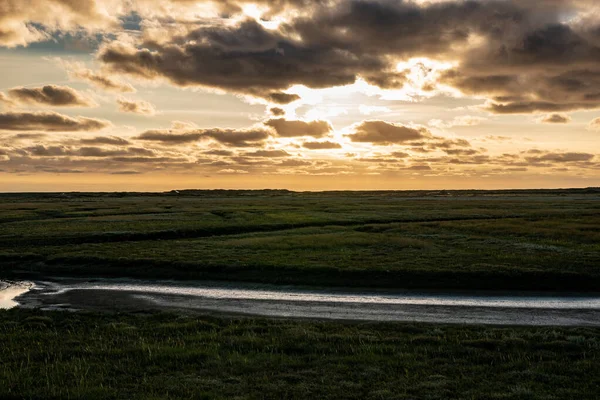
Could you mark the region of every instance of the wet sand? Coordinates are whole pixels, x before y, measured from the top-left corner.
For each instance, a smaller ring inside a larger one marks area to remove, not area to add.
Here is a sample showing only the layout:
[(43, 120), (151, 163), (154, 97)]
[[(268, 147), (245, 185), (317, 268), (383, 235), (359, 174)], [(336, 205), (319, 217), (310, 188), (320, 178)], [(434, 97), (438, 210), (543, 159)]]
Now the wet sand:
[(35, 282), (35, 288), (13, 299), (22, 307), (67, 310), (87, 310), (117, 312), (159, 310), (206, 314), (230, 314), (275, 317), (367, 321), (403, 321), (436, 323), (549, 326), (600, 326), (600, 295), (562, 295), (507, 293), (476, 293), (456, 292), (452, 293), (403, 291), (368, 291), (316, 288), (279, 287), (270, 285), (237, 284), (213, 282), (165, 282), (126, 280), (98, 280), (62, 279), (45, 282)]

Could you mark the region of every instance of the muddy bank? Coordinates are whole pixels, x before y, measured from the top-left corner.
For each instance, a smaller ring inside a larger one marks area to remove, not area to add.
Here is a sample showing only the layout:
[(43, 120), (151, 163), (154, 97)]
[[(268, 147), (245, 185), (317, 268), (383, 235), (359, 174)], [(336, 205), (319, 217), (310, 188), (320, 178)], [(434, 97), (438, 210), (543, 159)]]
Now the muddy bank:
[(110, 311), (122, 312), (148, 310), (165, 310), (192, 313), (215, 314), (238, 314), (274, 317), (370, 321), (398, 321), (470, 324), (552, 326), (600, 326), (600, 296), (592, 295), (551, 296), (516, 293), (446, 293), (405, 291), (401, 292), (377, 291), (335, 290), (311, 288), (280, 287), (268, 285), (243, 285), (214, 282), (183, 283), (170, 281), (96, 280), (63, 279), (54, 281), (36, 282), (35, 287), (15, 299), (21, 306), (47, 309)]

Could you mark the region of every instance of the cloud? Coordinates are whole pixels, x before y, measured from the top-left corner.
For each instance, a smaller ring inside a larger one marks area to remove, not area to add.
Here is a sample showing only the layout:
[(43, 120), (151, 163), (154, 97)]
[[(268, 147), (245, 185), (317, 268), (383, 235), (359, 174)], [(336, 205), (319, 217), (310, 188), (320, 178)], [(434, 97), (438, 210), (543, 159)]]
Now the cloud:
[(227, 129), (213, 128), (215, 129), (200, 129), (189, 131), (153, 130), (142, 133), (135, 139), (146, 141), (154, 141), (169, 145), (177, 145), (195, 142), (207, 139), (212, 139), (227, 146), (236, 147), (244, 147), (261, 146), (268, 137), (270, 136), (268, 132), (260, 128), (243, 130)]
[(244, 156), (251, 157), (260, 157), (271, 158), (288, 157), (292, 156), (286, 151), (284, 150), (259, 150), (252, 152), (244, 153)]
[(277, 104), (285, 105), (298, 100), (300, 99), (300, 96), (296, 94), (278, 93), (270, 93), (267, 98), (271, 101)]
[(336, 149), (340, 149), (342, 148), (341, 144), (329, 141), (322, 142), (318, 142), (314, 141), (316, 142), (305, 142), (302, 146), (307, 149), (312, 150), (317, 150)]
[(32, 88), (19, 87), (8, 90), (8, 96), (4, 96), (4, 100), (0, 97), (0, 101), (8, 102), (9, 105), (27, 105), (57, 107), (94, 107), (98, 105), (90, 98), (70, 87), (53, 85), (47, 85), (42, 87)]
[(6, 107), (13, 107), (17, 105), (5, 94), (6, 93), (1, 92), (0, 93), (0, 105), (4, 105)]
[(431, 166), (422, 164), (420, 165), (414, 165), (407, 168), (407, 169), (417, 171), (430, 171), (432, 170)]
[(587, 129), (591, 131), (600, 131), (600, 118), (596, 118), (593, 120), (589, 122)]
[(137, 101), (131, 100), (124, 98), (118, 98), (117, 102), (119, 110), (124, 113), (132, 113), (150, 116), (156, 115), (156, 110), (153, 104), (145, 101)]
[(202, 154), (208, 155), (212, 155), (228, 157), (232, 156), (235, 154), (231, 151), (227, 150), (208, 150), (210, 151), (206, 151)]
[(269, 110), (272, 115), (278, 117), (285, 115), (285, 113), (286, 113), (284, 109), (276, 107), (274, 107)]
[(540, 101), (527, 101), (525, 102), (514, 102), (503, 104), (492, 103), (487, 106), (486, 110), (496, 114), (528, 114), (542, 112), (549, 112), (572, 111), (598, 108), (600, 106), (600, 102), (595, 102), (589, 103), (579, 102), (559, 103)]
[(48, 145), (39, 144), (27, 147), (22, 149), (30, 155), (38, 157), (64, 157), (103, 158), (114, 157), (137, 156), (154, 157), (157, 155), (154, 151), (143, 148), (135, 147), (125, 147), (127, 148), (111, 147), (107, 148), (103, 147), (92, 147), (88, 146), (80, 147), (75, 147), (68, 145)]
[(18, 133), (20, 134), (16, 134), (9, 136), (9, 140), (15, 140), (13, 141), (22, 140), (37, 140), (44, 139), (48, 136), (47, 135), (42, 133)]
[(249, 172), (249, 171), (238, 169), (223, 169), (218, 171), (219, 174), (248, 174)]
[(546, 162), (555, 163), (561, 163), (584, 162), (590, 161), (596, 158), (594, 154), (587, 153), (571, 152), (564, 153), (547, 153), (539, 155), (533, 156), (528, 156), (524, 158), (531, 163), (542, 163)]
[(443, 151), (447, 154), (457, 156), (455, 155), (470, 156), (480, 154), (480, 151), (475, 149), (444, 149)]
[(131, 170), (126, 170), (122, 171), (116, 171), (110, 173), (113, 175), (137, 175), (142, 174), (142, 172)]
[[(545, 13), (541, 8), (534, 10), (525, 8), (521, 10), (522, 18), (517, 23), (500, 31), (498, 37), (489, 37), (477, 48), (469, 52), (463, 57), (460, 67), (446, 73), (442, 79), (444, 83), (460, 89), (463, 93), (487, 97), (489, 101), (485, 108), (489, 112), (500, 114), (556, 113), (569, 111), (593, 109), (600, 107), (600, 69), (596, 65), (599, 56), (598, 37), (574, 19), (569, 23), (561, 22), (561, 11)], [(567, 11), (561, 10), (568, 13), (569, 2), (564, 2)]]
[(123, 138), (115, 136), (105, 136), (107, 137), (84, 138), (80, 139), (80, 143), (90, 145), (127, 145), (131, 143)]
[(332, 130), (331, 125), (326, 121), (312, 121), (308, 122), (297, 120), (288, 120), (281, 118), (279, 119), (271, 119), (265, 122), (265, 125), (274, 129), (278, 136), (283, 137), (296, 137), (309, 136), (317, 138), (323, 137), (329, 134)]
[[(294, 84), (316, 89), (352, 84), (360, 78), (383, 89), (402, 89), (414, 70), (397, 70), (398, 62), (427, 57), (454, 65), (436, 81), (422, 82), (421, 92), (434, 91), (443, 86), (449, 86), (464, 93), (489, 100), (486, 110), (500, 114), (529, 113), (551, 113), (600, 108), (600, 68), (598, 64), (598, 22), (589, 12), (594, 3), (580, 0), (562, 1), (471, 1), (317, 0), (240, 0), (196, 2), (187, 0), (138, 0), (132, 3), (109, 0), (7, 0), (0, 19), (0, 45), (14, 46), (51, 38), (55, 34), (83, 31), (88, 35), (100, 32), (107, 35), (98, 57), (105, 68), (96, 73), (82, 66), (72, 69), (71, 76), (109, 90), (134, 91), (131, 85), (117, 82), (112, 73), (150, 80), (167, 81), (177, 86), (210, 88), (264, 98), (270, 102), (284, 104), (297, 100), (299, 95), (286, 93)], [(139, 19), (134, 25), (135, 34), (122, 34), (134, 16)], [(250, 17), (243, 13), (253, 8), (257, 11)]]
[(25, 149), (29, 154), (40, 157), (51, 157), (69, 155), (70, 151), (68, 147), (62, 146), (53, 146), (35, 145), (37, 146), (32, 146)]
[(99, 31), (116, 28), (118, 24), (117, 18), (110, 8), (113, 2), (104, 0), (4, 0), (0, 4), (0, 46), (12, 47), (23, 46), (33, 42), (48, 40), (53, 32), (75, 31), (82, 28), (88, 31)]
[(454, 127), (458, 127), (475, 126), (479, 125), (488, 119), (486, 118), (467, 115), (463, 116), (459, 116), (449, 121), (443, 121), (438, 119), (430, 120), (428, 124), (433, 127), (441, 129), (450, 129)]
[(549, 114), (545, 116), (538, 120), (540, 123), (561, 124), (565, 124), (571, 122), (571, 118), (567, 115), (565, 114), (561, 114), (556, 113), (552, 114)]
[(399, 144), (419, 140), (432, 138), (430, 132), (426, 129), (422, 127), (415, 128), (402, 125), (398, 125), (376, 120), (366, 121), (359, 124), (354, 127), (354, 133), (347, 136), (354, 142), (370, 143), (378, 145)]
[(82, 147), (77, 150), (77, 155), (81, 157), (92, 157), (101, 158), (105, 157), (128, 156), (136, 156), (155, 157), (156, 155), (155, 151), (144, 148), (138, 147), (116, 148), (89, 147)]
[[(383, 89), (401, 89), (415, 70), (397, 70), (398, 62), (427, 57), (454, 66), (439, 77), (439, 81), (423, 82), (422, 92), (449, 86), (464, 93), (489, 100), (486, 110), (500, 114), (551, 113), (600, 108), (600, 81), (598, 20), (589, 12), (596, 3), (581, 0), (559, 1), (471, 1), (317, 0), (238, 0), (197, 2), (186, 0), (140, 0), (133, 2), (106, 0), (5, 0), (0, 19), (0, 44), (15, 46), (78, 30), (89, 34), (101, 32), (107, 35), (98, 57), (105, 67), (96, 73), (81, 66), (72, 70), (72, 76), (111, 90), (132, 91), (131, 85), (116, 83), (111, 72), (151, 80), (167, 81), (177, 86), (210, 88), (259, 97), (275, 103), (287, 104), (299, 97), (285, 92), (296, 84), (316, 89), (352, 84), (360, 78)], [(140, 19), (134, 25), (135, 34), (122, 34), (133, 15)], [(253, 8), (257, 10), (251, 17), (243, 13)]]
[(143, 141), (149, 141), (160, 142), (164, 144), (173, 145), (185, 144), (187, 143), (196, 142), (203, 138), (203, 132), (190, 132), (174, 133), (170, 131), (160, 130), (150, 130), (152, 131), (147, 131), (135, 138)]
[(104, 120), (81, 117), (71, 117), (54, 112), (4, 112), (0, 114), (0, 131), (31, 131), (54, 132), (96, 131), (112, 126), (110, 122)]
[(204, 136), (211, 138), (220, 143), (228, 146), (237, 147), (244, 147), (261, 146), (270, 135), (267, 131), (260, 128), (241, 130), (227, 129), (212, 129), (204, 131)]
[(350, 51), (343, 51), (334, 47), (299, 41), (276, 30), (268, 30), (254, 20), (246, 20), (236, 26), (203, 26), (183, 36), (173, 37), (170, 42), (150, 42), (138, 47), (119, 42), (110, 43), (102, 48), (98, 57), (110, 71), (149, 80), (164, 79), (177, 86), (208, 87), (261, 97), (273, 102), (284, 104), (296, 100), (299, 96), (282, 93), (296, 83), (312, 88), (324, 88), (354, 83), (361, 71), (375, 75), (388, 68), (387, 62), (375, 57), (358, 57)]
[(133, 156), (121, 156), (119, 157), (114, 157), (110, 158), (110, 162), (111, 161), (119, 163), (144, 164), (185, 164), (189, 163), (189, 159), (185, 157), (147, 157), (139, 156), (141, 157)]
[(59, 60), (59, 63), (66, 69), (69, 76), (73, 79), (85, 81), (95, 87), (107, 91), (125, 93), (133, 93), (137, 91), (131, 84), (123, 82), (102, 72), (95, 72), (87, 68), (81, 63), (68, 62), (63, 60)]

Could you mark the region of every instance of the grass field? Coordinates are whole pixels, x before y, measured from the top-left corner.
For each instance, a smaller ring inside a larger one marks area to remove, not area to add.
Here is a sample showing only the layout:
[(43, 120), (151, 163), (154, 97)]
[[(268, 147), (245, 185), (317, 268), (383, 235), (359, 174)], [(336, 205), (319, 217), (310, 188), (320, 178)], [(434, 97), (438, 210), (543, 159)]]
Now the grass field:
[[(326, 193), (190, 191), (162, 194), (0, 194), (0, 278), (39, 278), (55, 276), (203, 279), (322, 285), (410, 288), (516, 289), (566, 291), (597, 291), (600, 286), (600, 190), (561, 191), (475, 192), (348, 192)], [(474, 327), (415, 324), (376, 324), (136, 313), (122, 314), (66, 313), (16, 309), (0, 312), (0, 399), (339, 399), (597, 399), (600, 382), (600, 329), (589, 328)]]
[(195, 279), (218, 279), (278, 283), (386, 287), (576, 290), (597, 290), (600, 283), (600, 190), (563, 191), (464, 192), (356, 192), (296, 193), (283, 191), (233, 192), (224, 191), (167, 193), (160, 195), (124, 194), (0, 195), (0, 278), (26, 274)]
[(502, 328), (396, 324), (368, 324), (247, 319), (227, 319), (160, 314), (152, 315), (128, 315), (55, 313), (21, 310), (0, 311), (0, 399), (157, 399), (180, 398), (209, 399), (516, 399), (597, 399), (600, 382), (600, 330), (583, 328)]

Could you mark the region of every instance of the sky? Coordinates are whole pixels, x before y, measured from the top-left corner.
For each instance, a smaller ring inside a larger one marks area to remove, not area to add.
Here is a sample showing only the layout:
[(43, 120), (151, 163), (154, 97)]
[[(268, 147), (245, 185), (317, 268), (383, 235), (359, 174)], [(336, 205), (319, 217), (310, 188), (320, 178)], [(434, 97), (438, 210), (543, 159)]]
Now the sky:
[(474, 189), (600, 187), (600, 4), (595, 0), (192, 0), (0, 0), (0, 191), (158, 191), (189, 188), (332, 190)]

